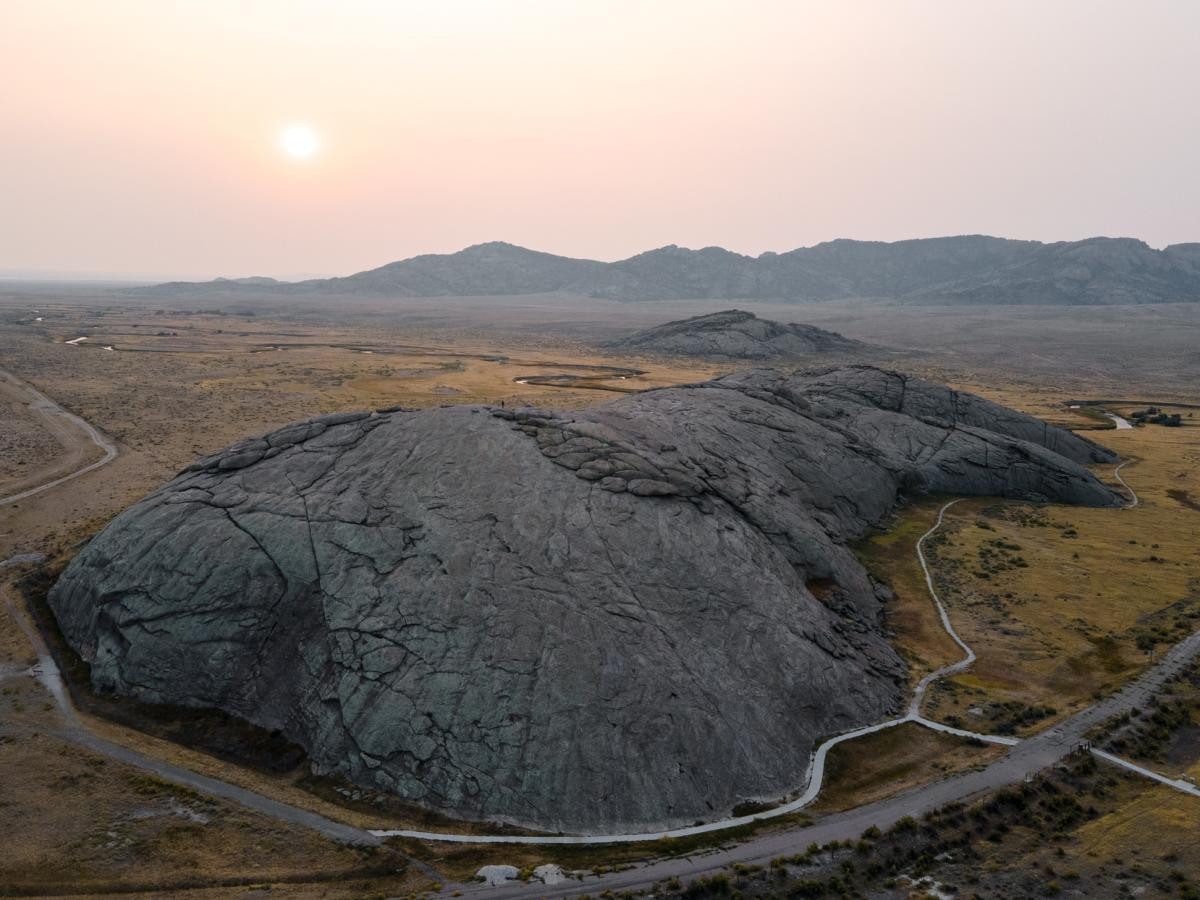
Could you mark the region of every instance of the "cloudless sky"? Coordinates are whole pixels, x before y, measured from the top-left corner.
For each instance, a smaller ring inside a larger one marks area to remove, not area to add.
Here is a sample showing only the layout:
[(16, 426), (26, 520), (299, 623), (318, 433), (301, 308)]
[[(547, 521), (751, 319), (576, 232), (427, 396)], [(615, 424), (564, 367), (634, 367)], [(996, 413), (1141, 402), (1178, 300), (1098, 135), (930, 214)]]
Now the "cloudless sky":
[[(753, 255), (843, 237), (888, 240), (965, 232), (1058, 241), (1100, 234), (1137, 236), (1156, 246), (1200, 238), (1200, 2), (1157, 0), (946, 0), (855, 2), (656, 0), (467, 2), (463, 0), (252, 0), (0, 0), (0, 270), (194, 276), (344, 274), (408, 256), (497, 239), (568, 255), (615, 259), (668, 243), (723, 246)], [(308, 160), (286, 156), (278, 136), (291, 123), (307, 123), (320, 135), (321, 148)]]

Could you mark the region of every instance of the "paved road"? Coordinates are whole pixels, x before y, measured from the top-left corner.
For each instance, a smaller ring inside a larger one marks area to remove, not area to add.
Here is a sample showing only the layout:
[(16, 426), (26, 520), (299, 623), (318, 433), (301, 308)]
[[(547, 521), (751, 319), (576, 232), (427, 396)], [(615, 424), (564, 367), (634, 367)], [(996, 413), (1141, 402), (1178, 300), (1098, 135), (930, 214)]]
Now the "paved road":
[[(966, 670), (977, 660), (976, 654), (954, 629), (947, 610), (936, 591), (931, 570), (923, 549), (926, 541), (942, 527), (947, 511), (963, 498), (946, 502), (939, 510), (935, 522), (917, 541), (916, 553), (930, 595), (943, 627), (964, 654), (960, 660), (937, 669), (925, 675), (916, 686), (906, 715), (852, 730), (830, 738), (814, 749), (804, 778), (805, 788), (799, 797), (787, 803), (757, 814), (723, 819), (702, 824), (658, 831), (592, 835), (481, 835), (468, 832), (433, 832), (409, 829), (373, 829), (372, 834), (385, 838), (400, 837), (429, 841), (476, 844), (585, 845), (650, 842), (666, 838), (688, 837), (721, 831), (746, 824), (791, 814), (807, 806), (816, 799), (823, 785), (825, 763), (829, 752), (838, 744), (906, 723), (911, 723), (949, 734), (999, 745), (1016, 746), (1021, 740), (1010, 736), (985, 734), (953, 727), (928, 719), (921, 715), (921, 704), (929, 686), (940, 678)], [(1137, 505), (1138, 497), (1120, 475), (1124, 462), (1115, 469), (1115, 476), (1130, 494), (1129, 509)]]
[[(1008, 754), (981, 770), (956, 776), (856, 809), (829, 816), (813, 826), (765, 836), (731, 848), (693, 858), (669, 860), (583, 882), (554, 886), (554, 896), (567, 896), (611, 890), (627, 890), (674, 877), (686, 880), (721, 869), (734, 863), (765, 864), (777, 856), (794, 854), (810, 844), (856, 838), (871, 825), (886, 829), (905, 816), (919, 816), (924, 812), (1020, 781), (1049, 766), (1082, 745), (1085, 733), (1114, 715), (1145, 706), (1161, 687), (1200, 654), (1200, 631), (1190, 636), (1171, 649), (1159, 663), (1115, 694), (1028, 740), (963, 731), (922, 718), (918, 711), (925, 687), (938, 677), (965, 669), (976, 659), (973, 651), (956, 633), (935, 589), (921, 545), (941, 527), (946, 510), (957, 501), (951, 501), (940, 508), (936, 522), (917, 542), (917, 555), (943, 625), (964, 653), (964, 659), (927, 675), (917, 687), (908, 715), (835, 738), (818, 748), (817, 755), (823, 762), (824, 751), (840, 741), (909, 721), (939, 730), (1012, 746)], [(1185, 781), (1171, 779), (1094, 748), (1096, 757), (1184, 792), (1200, 796), (1200, 788)], [(483, 893), (499, 897), (538, 897), (548, 893), (545, 885), (512, 883), (501, 887), (457, 886), (466, 895)], [(817, 766), (804, 797), (786, 808), (800, 807), (819, 792), (821, 766)], [(1127, 508), (1138, 505), (1138, 496), (1119, 475), (1123, 462), (1114, 473), (1132, 496)], [(731, 823), (716, 823), (725, 828)]]
[(66, 410), (32, 386), (1, 369), (0, 376), (11, 385), (27, 393), (31, 398), (31, 408), (45, 416), (62, 418), (83, 432), (104, 453), (100, 459), (67, 474), (23, 491), (4, 497), (0, 497), (0, 506), (23, 500), (47, 490), (99, 468), (115, 459), (118, 453), (116, 445), (89, 423), (80, 417)]
[[(59, 670), (40, 635), (2, 584), (0, 592), (9, 616), (25, 633), (39, 660), (30, 671), (54, 698), (63, 725), (52, 732), (54, 736), (151, 773), (167, 781), (234, 802), (284, 822), (311, 828), (332, 839), (346, 843), (374, 846), (381, 843), (380, 839), (367, 831), (328, 819), (310, 811), (288, 805), (248, 790), (145, 755), (101, 738), (89, 732), (77, 715), (67, 693)], [(102, 458), (68, 474), (13, 495), (0, 498), (0, 505), (19, 501), (47, 490), (107, 464), (118, 455), (116, 446), (87, 421), (67, 411), (33, 387), (0, 369), (0, 376), (29, 394), (36, 409), (43, 414), (63, 417), (84, 432), (104, 453)], [(24, 563), (37, 562), (42, 558), (40, 554), (23, 554), (0, 562), (0, 570)], [(419, 863), (427, 873), (436, 877), (436, 873)]]

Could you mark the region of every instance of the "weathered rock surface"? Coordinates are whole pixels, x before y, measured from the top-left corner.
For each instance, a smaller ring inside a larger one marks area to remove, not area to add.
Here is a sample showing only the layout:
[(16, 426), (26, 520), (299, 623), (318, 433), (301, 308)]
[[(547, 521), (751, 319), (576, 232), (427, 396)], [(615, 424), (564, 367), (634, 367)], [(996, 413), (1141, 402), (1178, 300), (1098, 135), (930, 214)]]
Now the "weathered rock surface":
[(517, 879), (520, 873), (516, 866), (506, 865), (488, 865), (480, 868), (475, 876), (489, 886), (498, 886)]
[(790, 376), (760, 370), (687, 387), (653, 390), (573, 413), (462, 407), (325, 416), (283, 428), (203, 459), (113, 520), (68, 566), (49, 598), (69, 642), (90, 662), (94, 684), (148, 701), (223, 708), (305, 745), (315, 766), (452, 814), (564, 830), (613, 830), (678, 824), (725, 814), (740, 799), (776, 797), (799, 785), (815, 738), (882, 718), (902, 706), (904, 667), (882, 634), (880, 593), (845, 544), (885, 518), (901, 493), (996, 494), (1095, 505), (1121, 502), (1078, 464), (1113, 457), (1087, 440), (969, 395), (874, 368), (854, 367)]
[(805, 324), (781, 323), (758, 318), (750, 312), (733, 309), (666, 323), (608, 343), (609, 348), (678, 355), (756, 360), (796, 359), (824, 353), (836, 352), (847, 353), (866, 350), (868, 345), (836, 333)]

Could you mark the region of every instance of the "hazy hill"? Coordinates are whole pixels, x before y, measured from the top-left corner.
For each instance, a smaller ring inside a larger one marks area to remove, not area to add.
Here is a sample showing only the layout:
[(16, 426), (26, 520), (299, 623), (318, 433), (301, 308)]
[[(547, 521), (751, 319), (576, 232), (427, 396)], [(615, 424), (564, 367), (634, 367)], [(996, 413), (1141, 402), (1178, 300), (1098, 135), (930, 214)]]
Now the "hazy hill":
[(670, 245), (612, 263), (558, 256), (499, 242), (479, 244), (455, 253), (418, 256), (345, 277), (287, 283), (254, 278), (160, 285), (146, 290), (199, 293), (245, 291), (309, 295), (360, 294), (405, 297), (511, 295), (563, 292), (615, 300), (698, 299), (822, 300), (863, 297), (927, 303), (1102, 304), (1200, 301), (1200, 243), (1177, 244), (1158, 251), (1133, 238), (1100, 238), (1047, 244), (982, 236), (959, 236), (888, 243), (838, 240), (785, 252), (749, 257), (716, 247), (693, 250)]
[(804, 324), (782, 323), (759, 318), (750, 312), (733, 309), (666, 323), (608, 343), (609, 348), (690, 356), (761, 360), (796, 358), (831, 352), (850, 352), (867, 349), (867, 345), (834, 332)]

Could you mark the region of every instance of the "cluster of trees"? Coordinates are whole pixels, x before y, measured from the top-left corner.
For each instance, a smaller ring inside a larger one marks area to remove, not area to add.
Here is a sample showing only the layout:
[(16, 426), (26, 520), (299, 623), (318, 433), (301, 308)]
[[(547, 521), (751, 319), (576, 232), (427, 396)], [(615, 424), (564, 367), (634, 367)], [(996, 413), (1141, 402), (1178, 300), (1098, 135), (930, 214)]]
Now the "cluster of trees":
[(1135, 425), (1156, 424), (1171, 427), (1179, 427), (1182, 423), (1180, 413), (1169, 414), (1152, 405), (1144, 410), (1135, 411), (1130, 414), (1130, 418)]

